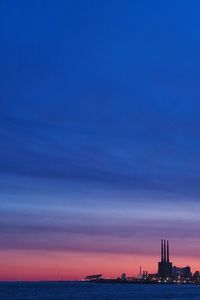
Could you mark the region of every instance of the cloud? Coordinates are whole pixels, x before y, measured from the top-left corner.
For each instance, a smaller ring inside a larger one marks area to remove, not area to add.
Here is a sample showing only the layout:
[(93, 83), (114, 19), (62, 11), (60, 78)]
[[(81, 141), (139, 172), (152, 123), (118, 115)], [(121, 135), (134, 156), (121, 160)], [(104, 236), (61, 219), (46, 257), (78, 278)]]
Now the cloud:
[[(173, 193), (181, 195), (190, 195), (194, 198), (199, 196), (199, 189), (198, 154), (199, 144), (193, 139), (189, 140), (183, 136), (174, 134), (174, 139), (180, 139), (180, 146), (177, 142), (164, 141), (153, 133), (148, 137), (143, 133), (139, 136), (133, 136), (133, 139), (123, 138), (120, 133), (117, 139), (114, 135), (110, 134), (110, 139), (106, 136), (102, 136), (90, 134), (71, 133), (65, 126), (48, 123), (38, 122), (33, 118), (28, 121), (18, 118), (5, 118), (1, 120), (2, 146), (0, 151), (1, 155), (1, 168), (0, 172), (3, 176), (7, 174), (22, 177), (21, 176), (43, 180), (49, 180), (49, 184), (54, 181), (58, 185), (58, 181), (76, 183), (78, 189), (78, 185), (83, 184), (90, 187), (100, 185), (100, 189), (105, 189), (139, 191), (143, 192), (148, 190), (151, 195), (158, 192), (167, 193)], [(103, 128), (102, 134), (105, 132)]]
[[(133, 218), (116, 215), (111, 216), (101, 213), (81, 213), (73, 212), (54, 213), (40, 213), (38, 212), (20, 213), (3, 212), (0, 222), (1, 249), (41, 250), (58, 251), (95, 252), (93, 253), (121, 253), (151, 255), (159, 254), (159, 242), (160, 238), (166, 237), (170, 238), (175, 246), (174, 254), (182, 255), (187, 252), (193, 256), (197, 256), (195, 248), (199, 245), (199, 221), (187, 219), (183, 220), (176, 220), (174, 215), (172, 219), (168, 218), (163, 219), (157, 215), (153, 220), (145, 216), (135, 217), (133, 213)], [(180, 241), (186, 239), (190, 242), (191, 247), (182, 248)]]
[[(196, 239), (198, 235), (197, 222), (192, 220), (192, 214), (187, 213), (190, 219), (178, 223), (175, 218), (166, 220), (162, 211), (160, 220), (152, 220), (149, 213), (151, 205), (171, 203), (171, 212), (179, 205), (182, 216), (189, 202), (199, 202), (200, 189), (199, 184), (200, 180), (199, 103), (199, 20), (198, 9), (192, 5), (168, 3), (167, 6), (159, 1), (150, 5), (145, 1), (135, 3), (128, 1), (126, 5), (111, 1), (101, 1), (91, 6), (88, 2), (79, 2), (75, 7), (72, 2), (56, 6), (50, 1), (47, 8), (41, 7), (40, 0), (33, 5), (25, 1), (15, 4), (5, 2), (0, 13), (4, 30), (1, 37), (0, 62), (2, 67), (0, 73), (1, 90), (0, 129), (0, 207), (11, 206), (17, 215), (6, 215), (0, 219), (2, 239), (1, 247), (12, 248), (40, 248), (81, 249), (81, 251), (132, 251), (130, 239), (157, 239), (164, 234), (177, 238), (178, 236)], [(117, 214), (130, 207), (137, 207), (142, 200), (146, 206), (144, 210), (149, 217), (142, 225), (137, 219), (129, 222), (124, 217), (116, 222), (114, 214), (109, 217), (113, 221), (109, 224), (103, 218), (108, 205), (117, 209)], [(64, 208), (76, 204), (77, 215), (66, 214), (68, 220), (62, 221), (56, 215), (58, 204)], [(24, 214), (34, 208), (39, 210), (43, 206), (50, 207), (55, 213), (46, 218), (40, 214), (30, 218)], [(84, 207), (88, 210), (101, 210), (102, 219), (86, 218), (78, 212)]]

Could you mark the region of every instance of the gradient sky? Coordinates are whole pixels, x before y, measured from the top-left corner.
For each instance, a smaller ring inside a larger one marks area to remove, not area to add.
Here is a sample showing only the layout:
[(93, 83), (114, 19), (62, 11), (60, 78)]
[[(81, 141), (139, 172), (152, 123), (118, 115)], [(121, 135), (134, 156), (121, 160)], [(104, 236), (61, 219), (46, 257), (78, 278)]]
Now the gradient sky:
[(103, 273), (107, 276), (119, 275), (123, 272), (137, 274), (140, 266), (156, 273), (161, 237), (171, 240), (171, 259), (174, 264), (192, 266), (193, 271), (197, 270), (200, 260), (200, 77), (200, 2), (191, 0), (146, 1), (92, 0), (45, 1), (39, 0), (0, 0), (0, 220), (0, 280), (80, 278), (91, 273)]

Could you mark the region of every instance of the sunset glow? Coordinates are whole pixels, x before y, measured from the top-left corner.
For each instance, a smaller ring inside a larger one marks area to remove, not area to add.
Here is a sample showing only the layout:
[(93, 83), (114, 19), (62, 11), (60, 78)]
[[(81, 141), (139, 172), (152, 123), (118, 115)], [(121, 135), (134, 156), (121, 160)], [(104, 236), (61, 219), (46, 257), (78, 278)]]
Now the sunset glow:
[(160, 258), (160, 239), (170, 240), (170, 258), (173, 265), (192, 267), (192, 271), (200, 270), (200, 117), (199, 59), (200, 39), (199, 3), (193, 8), (184, 1), (73, 1), (40, 1), (11, 1), (1, 1), (0, 14), (1, 25), (0, 70), (1, 81), (0, 111), (0, 280), (42, 280), (81, 279), (90, 274), (101, 273), (109, 277), (119, 276), (123, 272), (131, 276), (138, 275), (139, 267), (154, 273), (158, 271), (158, 262)]

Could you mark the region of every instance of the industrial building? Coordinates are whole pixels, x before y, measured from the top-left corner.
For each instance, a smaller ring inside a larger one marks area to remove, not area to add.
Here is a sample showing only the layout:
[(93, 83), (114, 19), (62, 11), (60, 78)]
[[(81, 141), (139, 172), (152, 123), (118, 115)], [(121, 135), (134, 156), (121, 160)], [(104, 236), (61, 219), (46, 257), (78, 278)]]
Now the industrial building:
[(162, 239), (161, 242), (161, 260), (158, 264), (158, 273), (159, 277), (164, 278), (171, 278), (172, 276), (172, 263), (170, 262), (169, 255), (169, 243), (168, 239), (167, 241)]
[(125, 273), (118, 277), (110, 278), (106, 278), (102, 277), (102, 274), (86, 276), (85, 281), (93, 282), (106, 283), (127, 283), (158, 284), (162, 283), (167, 284), (200, 284), (200, 273), (198, 270), (192, 274), (190, 266), (181, 267), (173, 266), (171, 261), (170, 263), (170, 256), (169, 241), (162, 239), (161, 242), (161, 258), (158, 264), (158, 272), (154, 274), (149, 274), (148, 271), (142, 271), (141, 265), (138, 277), (132, 276), (127, 277)]

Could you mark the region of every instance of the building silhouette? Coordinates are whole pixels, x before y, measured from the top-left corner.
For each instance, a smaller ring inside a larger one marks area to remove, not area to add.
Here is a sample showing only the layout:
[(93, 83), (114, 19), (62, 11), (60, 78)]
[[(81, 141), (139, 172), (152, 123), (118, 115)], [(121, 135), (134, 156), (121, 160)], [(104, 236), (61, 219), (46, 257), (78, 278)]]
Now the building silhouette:
[(177, 278), (190, 279), (192, 276), (191, 270), (190, 266), (183, 267), (179, 267), (173, 266), (172, 271), (172, 277), (176, 279)]
[(158, 264), (158, 273), (159, 277), (164, 278), (170, 278), (172, 275), (172, 263), (170, 262), (169, 255), (169, 243), (168, 239), (167, 241), (162, 239), (161, 242), (161, 260)]

